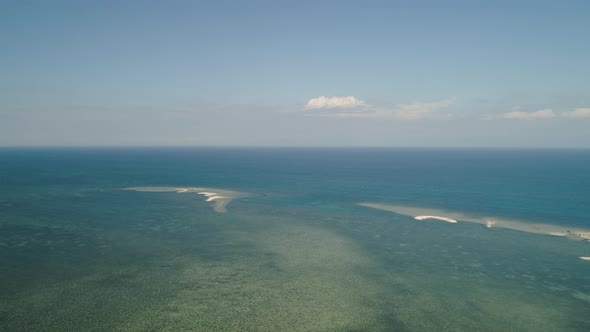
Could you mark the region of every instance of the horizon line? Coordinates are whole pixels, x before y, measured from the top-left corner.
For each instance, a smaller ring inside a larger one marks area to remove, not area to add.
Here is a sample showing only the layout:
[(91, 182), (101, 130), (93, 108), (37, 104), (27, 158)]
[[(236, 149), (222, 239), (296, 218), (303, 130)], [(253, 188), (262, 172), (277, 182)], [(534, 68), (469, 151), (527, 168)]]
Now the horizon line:
[(442, 150), (446, 149), (477, 150), (590, 150), (590, 147), (575, 147), (565, 146), (561, 147), (541, 146), (513, 146), (509, 147), (505, 146), (338, 146), (340, 145), (312, 146), (280, 145), (275, 146), (267, 145), (0, 145), (0, 149), (200, 149), (296, 149), (389, 149), (418, 149), (431, 150), (438, 149)]

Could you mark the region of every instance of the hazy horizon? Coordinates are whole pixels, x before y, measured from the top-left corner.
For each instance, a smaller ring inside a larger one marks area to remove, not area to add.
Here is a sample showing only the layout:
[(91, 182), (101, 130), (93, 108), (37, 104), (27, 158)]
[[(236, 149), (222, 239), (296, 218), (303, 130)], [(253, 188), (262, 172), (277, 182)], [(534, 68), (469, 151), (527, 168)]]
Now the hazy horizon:
[(365, 149), (368, 150), (407, 150), (411, 149), (420, 150), (500, 150), (506, 151), (515, 150), (528, 150), (533, 151), (537, 150), (562, 151), (568, 150), (583, 151), (590, 150), (590, 147), (570, 147), (566, 146), (562, 147), (540, 146), (339, 146), (335, 145), (331, 146), (274, 145), (6, 145), (0, 147), (0, 149), (66, 149), (270, 149), (268, 150), (277, 149), (315, 149), (319, 150), (324, 149), (344, 150), (342, 149), (361, 150)]

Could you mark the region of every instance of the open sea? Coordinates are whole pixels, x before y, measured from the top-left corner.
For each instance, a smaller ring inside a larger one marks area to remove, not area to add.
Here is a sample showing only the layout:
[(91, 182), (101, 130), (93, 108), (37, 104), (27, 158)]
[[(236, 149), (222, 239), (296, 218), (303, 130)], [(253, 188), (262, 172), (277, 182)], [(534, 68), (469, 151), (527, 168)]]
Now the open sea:
[[(450, 223), (438, 220), (415, 220), (412, 216), (369, 208), (357, 203), (389, 204), (513, 220), (521, 223), (558, 225), (564, 229), (590, 229), (590, 150), (350, 149), (199, 148), (0, 148), (0, 331), (590, 331), (590, 259), (590, 242), (583, 238), (536, 233), (466, 222)], [(215, 201), (195, 192), (123, 190), (132, 187), (203, 188), (241, 193), (225, 205), (226, 212), (212, 208)]]

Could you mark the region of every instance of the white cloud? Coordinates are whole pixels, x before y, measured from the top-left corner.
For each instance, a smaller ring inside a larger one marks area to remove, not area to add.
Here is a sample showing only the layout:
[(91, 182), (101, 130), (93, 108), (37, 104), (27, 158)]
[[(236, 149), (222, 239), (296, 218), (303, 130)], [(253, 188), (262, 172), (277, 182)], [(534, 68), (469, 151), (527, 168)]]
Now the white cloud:
[(307, 103), (304, 108), (307, 110), (320, 109), (348, 108), (353, 108), (358, 107), (364, 105), (364, 101), (360, 100), (353, 96), (341, 96), (343, 97), (336, 96), (328, 98), (329, 97), (322, 96), (310, 99)]
[(345, 97), (333, 97), (329, 98), (323, 96), (310, 99), (303, 109), (310, 110), (320, 110), (316, 112), (308, 114), (310, 115), (324, 117), (347, 118), (385, 118), (407, 120), (416, 120), (428, 118), (440, 118), (453, 116), (450, 113), (442, 114), (438, 111), (450, 106), (455, 102), (451, 99), (446, 99), (429, 103), (419, 102), (404, 104), (399, 104), (392, 106), (381, 106), (369, 104), (353, 96)]
[(529, 120), (542, 119), (547, 119), (556, 117), (555, 112), (551, 109), (544, 109), (536, 111), (526, 112), (520, 110), (520, 107), (514, 107), (512, 111), (500, 115), (499, 117), (505, 119)]
[(447, 108), (455, 102), (451, 99), (445, 99), (443, 100), (428, 103), (418, 102), (407, 104), (401, 104), (397, 105), (396, 109), (392, 113), (393, 116), (402, 119), (410, 120), (414, 120), (421, 119), (429, 117), (448, 117), (453, 115), (451, 114), (440, 114), (438, 111), (442, 109)]
[(574, 111), (566, 112), (561, 113), (560, 115), (564, 117), (573, 118), (590, 118), (590, 108), (576, 108)]
[(500, 119), (529, 120), (548, 119), (560, 117), (565, 118), (579, 119), (582, 118), (590, 118), (590, 108), (577, 108), (573, 111), (570, 111), (557, 113), (550, 109), (549, 108), (536, 111), (527, 112), (521, 111), (521, 107), (515, 106), (517, 107), (513, 107), (511, 112), (504, 113), (496, 116), (492, 115), (484, 117), (484, 119), (488, 120), (501, 118)]

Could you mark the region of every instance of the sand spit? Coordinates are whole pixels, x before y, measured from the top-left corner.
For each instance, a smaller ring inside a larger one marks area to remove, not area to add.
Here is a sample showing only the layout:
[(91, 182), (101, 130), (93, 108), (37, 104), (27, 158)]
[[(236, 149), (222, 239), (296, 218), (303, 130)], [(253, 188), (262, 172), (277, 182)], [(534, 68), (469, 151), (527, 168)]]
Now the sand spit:
[(579, 258), (586, 261), (590, 261), (590, 256), (582, 256), (580, 257)]
[(448, 222), (449, 223), (457, 223), (457, 220), (456, 220), (449, 218), (437, 216), (417, 216), (413, 219), (419, 220), (434, 219)]
[[(577, 228), (560, 225), (531, 222), (526, 222), (517, 220), (493, 218), (494, 219), (467, 215), (462, 213), (452, 212), (441, 210), (422, 208), (380, 203), (359, 203), (357, 205), (391, 212), (412, 217), (420, 220), (429, 218), (449, 221), (444, 219), (481, 224), (488, 228), (497, 227), (526, 232), (530, 233), (545, 234), (555, 236), (565, 236), (570, 238), (579, 239), (590, 240), (590, 229)], [(432, 218), (443, 214), (445, 217)]]
[(165, 192), (188, 193), (195, 193), (206, 197), (206, 202), (213, 202), (213, 208), (216, 212), (223, 213), (227, 212), (226, 207), (233, 199), (245, 196), (245, 194), (240, 192), (213, 188), (193, 187), (131, 187), (123, 189), (142, 192)]

